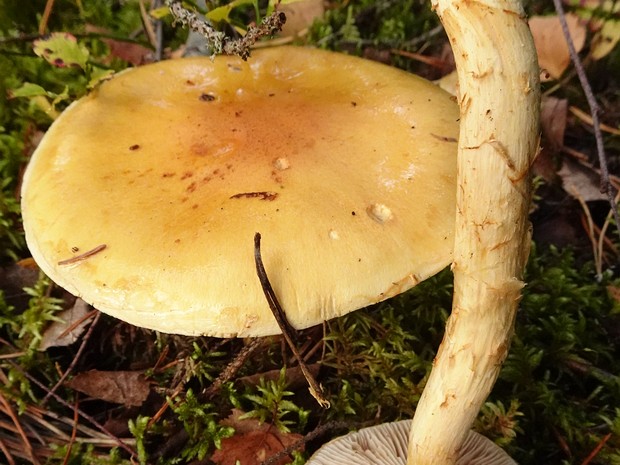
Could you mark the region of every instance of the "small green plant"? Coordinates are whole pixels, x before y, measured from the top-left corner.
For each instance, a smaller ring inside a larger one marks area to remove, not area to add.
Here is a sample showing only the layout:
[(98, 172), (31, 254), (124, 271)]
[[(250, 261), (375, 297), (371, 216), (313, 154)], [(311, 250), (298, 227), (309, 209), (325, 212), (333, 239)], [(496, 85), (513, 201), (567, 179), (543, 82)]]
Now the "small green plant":
[(14, 98), (22, 97), (30, 99), (31, 103), (54, 120), (59, 114), (57, 109), (60, 104), (65, 104), (84, 95), (101, 81), (111, 76), (115, 70), (92, 63), (88, 48), (77, 40), (71, 33), (52, 33), (50, 36), (34, 41), (33, 46), (34, 53), (55, 67), (67, 70), (73, 77), (74, 84), (71, 89), (67, 85), (59, 92), (49, 90), (38, 84), (25, 82), (18, 88), (12, 90), (10, 95)]
[(0, 259), (6, 259), (17, 260), (19, 253), (25, 249), (25, 240), (20, 230), (19, 223), (20, 208), (18, 199), (15, 193), (17, 173), (23, 160), (22, 154), (23, 146), (15, 133), (11, 134), (5, 133), (6, 129), (0, 124), (0, 178), (0, 251)]
[(14, 337), (13, 341), (17, 347), (28, 352), (36, 350), (42, 338), (42, 331), (50, 322), (59, 321), (56, 313), (62, 310), (62, 300), (51, 296), (52, 283), (45, 275), (41, 273), (38, 280), (33, 287), (24, 288), (25, 293), (30, 296), (28, 307), (19, 313), (14, 307), (4, 304), (0, 309), (0, 326), (9, 331)]
[[(563, 460), (558, 441), (564, 441), (573, 450), (591, 451), (600, 441), (617, 414), (616, 407), (620, 401), (620, 364), (617, 354), (620, 349), (613, 330), (620, 322), (613, 310), (614, 305), (606, 291), (606, 286), (611, 285), (610, 274), (605, 275), (601, 283), (597, 283), (595, 270), (591, 262), (579, 266), (572, 251), (552, 248), (542, 253), (534, 248), (527, 270), (526, 286), (517, 319), (516, 333), (509, 353), (492, 396), (494, 400), (504, 399), (504, 404), (518, 402), (520, 412), (519, 427), (529, 434), (521, 436), (517, 429), (517, 441), (511, 442), (507, 448), (519, 463), (533, 463), (535, 457), (546, 457), (547, 463), (580, 463), (580, 456)], [(598, 458), (591, 463), (609, 463)]]
[(501, 401), (491, 402), (486, 402), (483, 406), (474, 427), (478, 431), (495, 440), (498, 445), (504, 447), (513, 442), (518, 433), (522, 435), (523, 431), (519, 426), (519, 422), (518, 418), (523, 416), (523, 413), (518, 410), (520, 406), (518, 400), (512, 399), (508, 408)]
[(8, 381), (2, 388), (18, 405), (20, 412), (25, 410), (28, 403), (37, 399), (29, 381), (22, 370), (35, 369), (40, 372), (48, 375), (50, 380), (56, 378), (52, 363), (47, 354), (37, 350), (42, 337), (43, 330), (50, 322), (58, 320), (56, 313), (62, 309), (62, 301), (49, 295), (51, 288), (51, 283), (45, 275), (40, 274), (39, 279), (32, 288), (24, 288), (25, 293), (30, 296), (27, 308), (19, 310), (6, 303), (2, 291), (0, 291), (0, 330), (10, 345), (2, 347), (2, 352), (14, 353), (16, 348), (18, 352), (12, 357), (21, 369), (12, 364), (6, 367)]
[(196, 381), (203, 387), (214, 379), (222, 368), (218, 366), (212, 361), (226, 356), (226, 352), (214, 351), (205, 351), (195, 340), (192, 343), (193, 352), (189, 356), (185, 358), (185, 375), (184, 377), (186, 382), (192, 379)]
[[(442, 37), (435, 32), (439, 22), (437, 16), (431, 12), (426, 3), (418, 0), (404, 0), (400, 1), (384, 0), (355, 0), (343, 2), (336, 2), (335, 7), (327, 10), (322, 18), (311, 24), (307, 41), (322, 48), (347, 51), (360, 54), (367, 49), (378, 54), (385, 53), (384, 57), (389, 56), (388, 51), (419, 51), (421, 43), (426, 48), (432, 45), (432, 36)], [(416, 63), (409, 59), (403, 59), (395, 52), (389, 59), (394, 65), (407, 69), (415, 69)]]
[(278, 379), (265, 381), (262, 377), (256, 387), (259, 394), (247, 393), (243, 397), (252, 403), (253, 408), (249, 411), (241, 416), (241, 418), (255, 418), (262, 422), (268, 421), (278, 428), (283, 433), (291, 432), (289, 426), (295, 425), (295, 430), (303, 430), (311, 412), (301, 408), (291, 401), (285, 398), (295, 395), (292, 391), (287, 390), (286, 368), (282, 367)]
[(84, 444), (77, 442), (70, 446), (68, 445), (63, 445), (56, 447), (53, 454), (46, 463), (46, 465), (114, 465), (133, 465), (131, 461), (123, 458), (118, 448), (113, 448), (106, 454), (97, 453), (93, 444)]
[(186, 392), (184, 397), (178, 396), (173, 399), (168, 399), (169, 404), (179, 420), (183, 423), (184, 428), (188, 435), (188, 443), (181, 453), (182, 457), (188, 460), (203, 460), (208, 452), (215, 448), (220, 448), (222, 439), (230, 437), (234, 434), (234, 428), (220, 425), (217, 420), (218, 414), (215, 412), (213, 404), (206, 404), (199, 401), (191, 389)]
[[(371, 421), (379, 415), (392, 419), (408, 418), (412, 416), (430, 370), (432, 357), (441, 337), (441, 333), (450, 303), (450, 294), (442, 286), (450, 276), (445, 272), (411, 292), (368, 309), (350, 314), (345, 317), (328, 322), (329, 332), (325, 338), (327, 351), (323, 363), (336, 371), (338, 376), (325, 382), (326, 386), (335, 396), (331, 401), (345, 408), (326, 412), (331, 419), (344, 419), (346, 415), (355, 414), (358, 421)], [(347, 393), (345, 400), (343, 392)]]
[(131, 419), (128, 422), (128, 427), (130, 432), (136, 440), (136, 450), (138, 457), (137, 456), (140, 465), (146, 465), (147, 463), (148, 456), (146, 448), (146, 436), (150, 419), (150, 417), (140, 415), (135, 420)]

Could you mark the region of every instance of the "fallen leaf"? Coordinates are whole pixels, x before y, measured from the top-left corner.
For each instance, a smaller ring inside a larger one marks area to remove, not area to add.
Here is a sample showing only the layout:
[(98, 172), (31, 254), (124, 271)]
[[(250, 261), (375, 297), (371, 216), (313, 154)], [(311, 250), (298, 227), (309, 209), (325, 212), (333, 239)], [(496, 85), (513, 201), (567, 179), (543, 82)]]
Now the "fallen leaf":
[(600, 190), (600, 180), (599, 176), (593, 168), (566, 158), (563, 162), (558, 174), (562, 180), (563, 187), (566, 192), (575, 198), (586, 202), (590, 201), (605, 200), (607, 199), (606, 195), (602, 194)]
[(5, 295), (24, 294), (23, 287), (33, 287), (38, 279), (40, 272), (34, 261), (25, 259), (5, 267), (0, 267), (0, 288), (4, 291)]
[(620, 287), (619, 287), (612, 285), (608, 285), (606, 289), (607, 289), (609, 296), (619, 304), (620, 304)]
[(146, 399), (150, 391), (150, 386), (142, 371), (107, 371), (92, 370), (77, 374), (74, 378), (66, 382), (65, 385), (75, 390), (86, 394), (91, 397), (109, 402), (132, 406), (140, 406)]
[(593, 60), (598, 60), (608, 55), (615, 47), (620, 40), (620, 20), (618, 20), (618, 13), (620, 13), (620, 2), (612, 0), (579, 0), (576, 12), (580, 17), (588, 21), (588, 26), (591, 32), (594, 33), (590, 45), (590, 55)]
[(560, 150), (564, 144), (564, 136), (567, 123), (567, 118), (568, 104), (566, 99), (561, 99), (549, 96), (543, 98), (541, 112), (541, 125), (543, 137), (551, 150), (556, 151)]
[[(534, 40), (537, 51), (539, 64), (540, 68), (546, 70), (549, 75), (555, 79), (559, 79), (570, 63), (569, 49), (564, 36), (559, 18), (556, 16), (536, 16), (529, 19), (529, 24)], [(586, 33), (586, 28), (582, 21), (578, 16), (568, 13), (566, 17), (570, 35), (575, 48), (579, 52), (583, 47), (585, 43)]]
[[(232, 414), (220, 423), (225, 426), (232, 426), (236, 433), (233, 437), (222, 439), (221, 448), (214, 452), (210, 460), (219, 465), (235, 465), (238, 461), (244, 465), (259, 465), (267, 459), (299, 441), (303, 436), (292, 433), (283, 433), (271, 424), (261, 423), (255, 419), (241, 419), (244, 412), (234, 408)], [(284, 456), (273, 465), (284, 465), (292, 462), (292, 458)]]
[(51, 347), (63, 347), (73, 344), (85, 330), (90, 320), (85, 318), (92, 310), (86, 302), (79, 298), (77, 298), (72, 308), (64, 310), (56, 315), (61, 321), (55, 321), (47, 327), (42, 336), (41, 342), (39, 346), (39, 351), (44, 351)]
[(593, 38), (591, 46), (591, 55), (594, 60), (598, 60), (608, 55), (616, 46), (620, 40), (620, 21), (616, 20), (607, 20)]
[[(101, 39), (109, 48), (111, 56), (119, 58), (135, 66), (141, 65), (146, 63), (152, 61), (153, 51), (149, 48), (134, 42), (123, 41), (102, 37)], [(111, 31), (92, 25), (87, 25), (86, 28), (87, 32), (102, 34), (109, 34)]]
[(85, 70), (89, 57), (89, 51), (85, 46), (78, 43), (76, 37), (68, 33), (56, 32), (43, 39), (34, 40), (33, 47), (34, 53), (43, 58), (51, 64), (57, 67), (72, 67), (76, 66)]
[(233, 408), (230, 415), (224, 419), (220, 421), (220, 424), (224, 426), (229, 426), (235, 429), (235, 432), (239, 434), (268, 428), (270, 425), (264, 423), (260, 423), (256, 418), (243, 418), (245, 412), (237, 408)]
[(540, 151), (534, 160), (533, 169), (534, 174), (541, 177), (549, 184), (555, 185), (559, 182), (559, 178), (556, 172), (558, 167), (557, 159), (557, 155), (564, 145), (564, 137), (567, 121), (567, 100), (553, 97), (544, 97), (541, 104), (541, 124), (542, 134)]
[(298, 36), (305, 30), (311, 26), (314, 20), (323, 16), (325, 10), (323, 0), (302, 0), (283, 4), (278, 7), (278, 10), (285, 13), (286, 17), (286, 21), (279, 35), (285, 37)]

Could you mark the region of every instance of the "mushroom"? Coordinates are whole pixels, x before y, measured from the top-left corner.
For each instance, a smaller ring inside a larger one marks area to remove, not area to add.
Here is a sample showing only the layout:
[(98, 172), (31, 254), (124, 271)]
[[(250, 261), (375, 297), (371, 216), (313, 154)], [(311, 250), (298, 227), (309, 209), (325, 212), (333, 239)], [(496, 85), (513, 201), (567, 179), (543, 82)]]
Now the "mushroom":
[(522, 278), (530, 247), (530, 228), (528, 217), (531, 195), (530, 168), (538, 148), (540, 94), (536, 53), (521, 0), (433, 0), (433, 4), (446, 30), (454, 53), (459, 83), (459, 101), (461, 120), (458, 153), (457, 206), (453, 268), (454, 276), (454, 292), (452, 312), (429, 378), (415, 413), (410, 435), (408, 465), (446, 465), (454, 463), (467, 433), (496, 380), (509, 348), (518, 303), (523, 285)]
[[(305, 463), (309, 465), (405, 465), (407, 460), (407, 453), (411, 420), (403, 420), (361, 429), (325, 444)], [(505, 452), (490, 440), (473, 431), (469, 431), (460, 449), (455, 465), (516, 465), (515, 461), (510, 458)]]
[(516, 311), (523, 283), (522, 276), (529, 252), (530, 234), (527, 216), (531, 193), (529, 169), (537, 152), (540, 93), (538, 79), (539, 73), (534, 45), (520, 0), (431, 0), (445, 28), (454, 52), (459, 84), (459, 102), (461, 121), (458, 152), (457, 201), (453, 270), (455, 283), (452, 312), (429, 378), (416, 410), (409, 435), (407, 465), (450, 465), (458, 463), (474, 419), (496, 380), (510, 344)]
[(253, 238), (258, 231), (263, 237), (262, 260), (291, 326), (301, 329), (396, 295), (445, 267), (452, 260), (458, 109), (449, 95), (421, 78), (374, 62), (315, 49), (288, 47), (256, 51), (248, 63), (234, 57), (190, 58), (152, 64), (120, 73), (65, 110), (50, 128), (31, 159), (22, 184), (22, 208), (26, 238), (33, 257), (50, 279), (100, 310), (137, 326), (184, 335), (235, 336), (262, 336), (280, 333), (256, 275)]

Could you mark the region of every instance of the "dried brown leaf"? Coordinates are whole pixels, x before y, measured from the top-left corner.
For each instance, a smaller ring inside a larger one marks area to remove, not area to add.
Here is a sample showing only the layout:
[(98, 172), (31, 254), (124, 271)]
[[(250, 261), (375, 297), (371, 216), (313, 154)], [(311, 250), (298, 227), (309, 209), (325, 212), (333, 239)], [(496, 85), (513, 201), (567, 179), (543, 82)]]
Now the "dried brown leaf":
[(582, 163), (576, 162), (568, 158), (563, 160), (562, 166), (558, 173), (562, 180), (563, 187), (566, 192), (575, 198), (586, 202), (600, 200), (606, 200), (607, 198), (600, 190), (600, 179), (599, 175), (593, 168)]
[[(559, 18), (556, 16), (537, 16), (530, 18), (529, 23), (537, 50), (539, 65), (543, 69), (554, 79), (558, 79), (567, 68), (570, 63), (570, 59), (569, 50), (564, 36)], [(566, 17), (570, 35), (576, 50), (579, 52), (583, 47), (585, 43), (586, 33), (586, 28), (582, 21), (578, 16), (568, 13)]]
[(546, 97), (542, 100), (540, 117), (542, 132), (541, 149), (536, 158), (533, 165), (533, 171), (536, 176), (541, 176), (548, 184), (555, 184), (559, 182), (558, 176), (556, 172), (558, 167), (557, 158), (558, 152), (563, 148), (564, 142), (564, 137), (567, 121), (567, 100), (551, 97)]
[(22, 289), (26, 287), (33, 287), (36, 283), (39, 277), (40, 271), (32, 259), (25, 259), (5, 267), (0, 267), (0, 288), (4, 293), (5, 298), (13, 304), (16, 296), (22, 296), (28, 301), (28, 296)]
[[(238, 461), (244, 465), (258, 465), (270, 457), (299, 441), (303, 436), (292, 433), (282, 433), (272, 425), (265, 423), (261, 423), (255, 419), (240, 419), (244, 412), (235, 409), (229, 417), (220, 423), (226, 426), (231, 426), (235, 428), (236, 434), (229, 438), (223, 439), (221, 448), (213, 453), (211, 460), (218, 465), (235, 465)], [(277, 461), (273, 465), (284, 465), (290, 463), (292, 459), (286, 456)]]
[(91, 370), (79, 374), (69, 381), (65, 382), (65, 385), (80, 392), (84, 393), (94, 398), (103, 400), (109, 402), (132, 406), (140, 406), (146, 399), (150, 391), (150, 386), (142, 371), (107, 371)]
[[(153, 60), (152, 59), (153, 51), (152, 50), (142, 45), (132, 42), (116, 40), (108, 38), (103, 38), (101, 39), (109, 48), (110, 52), (110, 56), (119, 58), (135, 66), (139, 66)], [(109, 30), (89, 24), (86, 27), (87, 32), (103, 34), (110, 34)]]
[(608, 293), (610, 297), (618, 303), (620, 303), (620, 287), (619, 287), (612, 285), (608, 285), (607, 288)]
[(43, 334), (41, 342), (39, 346), (39, 350), (44, 351), (51, 347), (62, 347), (70, 345), (75, 342), (84, 331), (89, 323), (90, 319), (85, 319), (86, 315), (91, 312), (91, 308), (86, 302), (77, 297), (74, 304), (71, 308), (65, 310), (56, 315), (61, 321), (56, 321), (49, 325)]
[(568, 104), (566, 99), (561, 99), (550, 96), (543, 98), (541, 112), (541, 124), (543, 137), (549, 149), (556, 151), (560, 150), (564, 144), (564, 137), (567, 121)]
[(279, 36), (285, 37), (296, 36), (302, 34), (304, 30), (311, 26), (314, 20), (323, 16), (325, 10), (323, 0), (302, 0), (281, 4), (278, 9), (286, 14), (286, 21)]

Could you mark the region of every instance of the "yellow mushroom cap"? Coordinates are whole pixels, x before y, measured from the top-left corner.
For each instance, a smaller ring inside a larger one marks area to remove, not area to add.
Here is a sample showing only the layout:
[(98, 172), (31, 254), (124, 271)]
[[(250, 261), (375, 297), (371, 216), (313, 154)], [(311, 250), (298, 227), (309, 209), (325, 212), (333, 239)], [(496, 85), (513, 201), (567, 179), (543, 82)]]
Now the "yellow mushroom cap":
[(253, 236), (262, 233), (262, 254), (267, 273), (291, 324), (301, 329), (396, 295), (445, 267), (451, 261), (454, 223), (458, 108), (447, 94), (425, 80), (387, 66), (349, 56), (307, 48), (283, 47), (256, 51), (248, 62), (232, 57), (177, 59), (122, 72), (65, 110), (48, 131), (33, 156), (25, 174), (22, 191), (23, 220), (28, 244), (37, 263), (55, 282), (102, 311), (139, 326), (178, 334), (222, 336), (262, 336), (280, 332), (267, 304), (255, 271)]

